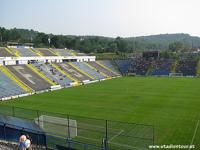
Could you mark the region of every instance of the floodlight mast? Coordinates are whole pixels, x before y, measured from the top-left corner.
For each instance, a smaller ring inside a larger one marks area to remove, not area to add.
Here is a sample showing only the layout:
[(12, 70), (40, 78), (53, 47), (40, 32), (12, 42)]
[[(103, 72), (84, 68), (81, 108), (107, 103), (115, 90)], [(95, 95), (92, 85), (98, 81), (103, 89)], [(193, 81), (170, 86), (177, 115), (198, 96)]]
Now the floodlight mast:
[(192, 51), (194, 47), (193, 39), (192, 42)]
[(135, 48), (135, 44), (134, 35), (133, 37), (133, 55), (134, 53)]
[(49, 47), (50, 49), (51, 40), (50, 35), (48, 38)]
[(32, 43), (33, 39), (32, 35), (31, 34), (30, 39)]
[(3, 39), (1, 34), (0, 35), (0, 39), (2, 43), (2, 39)]
[(133, 37), (133, 46), (132, 51), (133, 49), (132, 54), (133, 52), (133, 58), (135, 54), (136, 56), (136, 40), (134, 36)]

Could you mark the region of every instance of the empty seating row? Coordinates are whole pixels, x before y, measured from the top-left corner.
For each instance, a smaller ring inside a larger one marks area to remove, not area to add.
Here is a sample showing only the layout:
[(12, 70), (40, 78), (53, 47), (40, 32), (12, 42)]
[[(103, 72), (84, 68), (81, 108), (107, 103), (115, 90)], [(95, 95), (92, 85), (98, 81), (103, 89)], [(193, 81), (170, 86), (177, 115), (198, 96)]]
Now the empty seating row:
[(48, 78), (54, 82), (62, 86), (69, 86), (72, 81), (64, 75), (57, 70), (51, 66), (51, 64), (38, 63), (34, 63), (33, 65)]
[(116, 62), (115, 61), (107, 60), (103, 60), (99, 61), (96, 61), (102, 64), (114, 72), (115, 72), (116, 76), (117, 74), (120, 75), (119, 69), (116, 65)]
[(33, 90), (38, 91), (49, 89), (50, 89), (51, 85), (37, 74), (34, 72), (29, 68), (25, 65), (15, 65), (11, 66), (7, 66), (5, 67), (20, 80), (29, 87)]
[(26, 92), (13, 81), (6, 76), (5, 74), (0, 71), (0, 98), (13, 96), (23, 94)]
[(117, 76), (111, 71), (110, 71), (107, 69), (101, 66), (99, 63), (95, 62), (88, 62), (88, 64), (89, 64), (97, 69), (98, 71), (103, 73), (109, 77), (112, 77)]
[(0, 48), (0, 57), (10, 57), (15, 56), (13, 54), (8, 52), (5, 48)]
[(17, 48), (17, 52), (18, 51), (20, 56), (25, 57), (37, 56), (38, 55), (34, 53), (30, 50), (26, 48), (21, 47), (23, 48)]
[[(0, 57), (8, 57), (15, 56), (19, 57), (20, 56), (24, 57), (39, 56), (75, 56), (73, 55), (81, 56), (85, 56), (85, 54), (83, 53), (79, 53), (73, 50), (65, 49), (56, 49), (40, 48), (26, 48), (22, 46), (23, 47), (12, 48), (8, 48), (0, 47)], [(7, 48), (9, 51), (9, 52), (6, 50)]]
[(39, 52), (42, 56), (57, 56), (48, 49), (46, 48), (36, 48), (38, 49), (33, 49)]
[(72, 55), (69, 50), (65, 49), (53, 49), (53, 50), (57, 55), (64, 56), (72, 56)]
[[(114, 70), (114, 67), (111, 65), (107, 65), (105, 68), (99, 64), (94, 62), (93, 63), (79, 62), (73, 62), (53, 63), (53, 64), (38, 62), (34, 62), (33, 64), (21, 65), (11, 65), (2, 67), (7, 70), (8, 74), (5, 72), (0, 72), (0, 98), (13, 96), (22, 94), (33, 91), (31, 92), (37, 91), (46, 90), (50, 89), (52, 85), (60, 85), (64, 87), (72, 85), (71, 83), (76, 82), (80, 82), (84, 83), (89, 81), (105, 79), (107, 76), (102, 75), (99, 71), (106, 73), (108, 76), (113, 77), (117, 75), (110, 71), (109, 73), (109, 70)], [(15, 77), (14, 78), (15, 82), (9, 78), (11, 76)], [(24, 87), (22, 86), (25, 86), (28, 90), (24, 89)], [(109, 61), (106, 63), (110, 63)], [(102, 61), (101, 63), (104, 65)], [(51, 82), (47, 81), (50, 80)], [(115, 72), (117, 72), (116, 69)], [(16, 84), (18, 83), (19, 85)]]
[(93, 69), (88, 66), (86, 62), (73, 62), (73, 64), (80, 68), (80, 69), (85, 71), (86, 72), (91, 76), (92, 76), (98, 80), (106, 78), (100, 74), (100, 73)]
[(119, 68), (119, 69), (122, 74), (126, 74), (129, 70), (130, 66), (132, 62), (132, 60), (116, 60), (115, 62)]
[(61, 64), (57, 64), (60, 68), (70, 75), (71, 77), (80, 82), (82, 82), (86, 80), (90, 80), (92, 79), (88, 77), (83, 74), (79, 71), (73, 67), (68, 63), (59, 63)]

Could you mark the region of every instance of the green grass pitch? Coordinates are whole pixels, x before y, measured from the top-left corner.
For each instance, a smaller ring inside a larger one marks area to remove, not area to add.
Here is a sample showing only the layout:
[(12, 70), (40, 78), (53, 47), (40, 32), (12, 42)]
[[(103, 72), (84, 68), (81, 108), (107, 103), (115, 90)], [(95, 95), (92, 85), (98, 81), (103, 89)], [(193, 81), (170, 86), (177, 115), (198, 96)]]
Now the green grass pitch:
[(27, 108), (43, 110), (52, 112), (65, 113), (75, 115), (105, 119), (114, 120), (137, 123), (149, 124), (155, 126), (155, 144), (195, 144), (200, 150), (200, 122), (199, 124), (200, 116), (200, 79), (196, 78), (184, 78), (136, 77), (123, 77), (87, 85), (65, 89), (21, 98), (14, 100), (3, 102), (0, 103), (3, 104)]

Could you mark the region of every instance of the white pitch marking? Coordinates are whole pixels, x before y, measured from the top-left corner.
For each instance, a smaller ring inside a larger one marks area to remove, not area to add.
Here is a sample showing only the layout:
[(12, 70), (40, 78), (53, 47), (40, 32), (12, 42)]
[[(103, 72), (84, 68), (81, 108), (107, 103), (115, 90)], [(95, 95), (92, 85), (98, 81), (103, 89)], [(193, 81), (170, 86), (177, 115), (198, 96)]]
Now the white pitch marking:
[[(142, 148), (131, 146), (124, 144), (117, 143), (113, 142), (108, 142), (111, 144), (112, 144), (124, 147), (137, 149), (138, 150), (145, 150)], [(99, 140), (94, 139), (82, 136), (76, 136), (84, 139), (100, 142), (99, 141)], [(147, 150), (147, 149), (146, 148), (146, 150)]]
[[(197, 131), (199, 124), (200, 121), (198, 119), (198, 122), (197, 122), (195, 130), (190, 144), (191, 146), (193, 144)], [(190, 147), (189, 147), (189, 150), (192, 148)]]
[(133, 149), (142, 150), (148, 150), (146, 149), (145, 149), (137, 147), (131, 146), (124, 144), (117, 143), (111, 142), (109, 143), (120, 146), (129, 148)]
[(110, 142), (115, 138), (121, 135), (124, 131), (125, 130), (121, 130), (118, 134), (114, 135), (108, 142)]

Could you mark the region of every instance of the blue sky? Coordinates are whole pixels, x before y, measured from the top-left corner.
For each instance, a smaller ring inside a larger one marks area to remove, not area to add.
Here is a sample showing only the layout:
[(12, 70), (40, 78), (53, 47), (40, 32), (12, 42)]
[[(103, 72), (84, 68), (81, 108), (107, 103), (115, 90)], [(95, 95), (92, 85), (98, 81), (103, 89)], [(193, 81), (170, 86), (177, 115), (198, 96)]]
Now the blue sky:
[(126, 37), (166, 33), (188, 33), (192, 35), (200, 36), (200, 23), (199, 15), (200, 13), (199, 8), (200, 4), (199, 0), (0, 0), (0, 26), (11, 28), (15, 27), (20, 28), (32, 29), (43, 32), (49, 33), (71, 35), (95, 35), (115, 37), (118, 36)]

